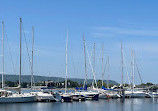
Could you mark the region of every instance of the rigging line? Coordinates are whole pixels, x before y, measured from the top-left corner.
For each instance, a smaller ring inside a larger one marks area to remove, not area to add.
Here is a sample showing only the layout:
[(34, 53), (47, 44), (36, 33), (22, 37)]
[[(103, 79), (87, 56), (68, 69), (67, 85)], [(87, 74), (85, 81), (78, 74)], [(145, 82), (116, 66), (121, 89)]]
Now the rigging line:
[[(39, 72), (38, 64), (36, 58), (34, 60), (34, 64), (36, 64), (36, 71), (34, 71), (34, 75), (35, 75)], [(36, 81), (34, 76), (33, 77), (34, 87), (36, 84), (35, 83)], [(37, 50), (36, 51), (37, 53)]]
[(29, 51), (27, 42), (24, 29), (23, 24), (22, 26), (22, 30), (24, 35), (25, 43), (27, 51), (27, 53), (30, 65), (31, 70), (32, 70), (31, 59), (30, 54), (29, 56)]
[[(102, 50), (100, 50), (99, 53), (97, 53), (94, 55), (99, 54), (95, 57), (98, 57), (97, 61), (95, 58), (95, 67), (96, 65), (95, 71), (95, 75), (99, 74), (98, 75), (102, 74), (102, 71), (100, 74), (100, 70), (102, 70), (101, 66), (100, 68), (101, 65), (99, 64), (102, 64)], [(97, 69), (97, 67), (98, 67), (98, 68)], [(99, 80), (99, 79), (98, 78), (98, 80)]]
[[(106, 76), (104, 75), (106, 70), (109, 70), (107, 69), (108, 67), (108, 63), (107, 58), (106, 60), (103, 73), (104, 77)], [(107, 84), (107, 78), (106, 80), (106, 86)]]
[[(90, 64), (87, 64), (87, 75), (88, 75), (89, 72)], [(87, 84), (88, 84), (88, 81), (87, 81)], [(87, 78), (89, 77), (87, 76)], [(85, 80), (84, 81), (85, 82)], [(87, 80), (88, 80), (88, 79)]]
[[(102, 65), (102, 51), (100, 51), (98, 64), (100, 64), (96, 66), (102, 66), (101, 63)], [(100, 67), (97, 69), (99, 70), (102, 70), (102, 68)], [(102, 73), (102, 71), (101, 71), (101, 75)]]
[[(88, 63), (87, 71), (91, 66), (90, 63)], [(92, 81), (92, 86), (94, 86), (94, 75)], [(93, 49), (90, 56), (91, 59), (93, 55)], [(93, 66), (92, 66), (93, 68), (95, 67)], [(88, 75), (88, 70), (87, 73)], [(89, 56), (88, 55), (88, 57), (89, 57)], [(92, 73), (93, 73), (93, 72), (92, 71)]]
[(142, 84), (143, 83), (142, 80), (139, 69), (135, 58), (135, 62), (138, 73), (141, 83)]
[[(96, 69), (95, 73), (96, 72), (95, 74), (100, 74), (100, 70), (102, 70), (101, 66), (100, 68), (101, 65), (99, 64), (102, 64), (102, 51), (99, 52), (97, 58), (98, 56), (98, 60), (96, 62), (96, 67), (98, 66), (100, 67), (96, 68)], [(102, 72), (101, 73), (102, 75)]]
[(85, 43), (87, 54), (89, 59), (89, 63), (91, 67), (92, 72), (95, 80), (96, 87), (98, 88), (97, 83), (94, 72), (93, 67), (91, 63), (91, 59), (89, 55), (86, 43)]
[(109, 88), (109, 82), (110, 76), (109, 78), (110, 74), (110, 67), (109, 60), (109, 56), (107, 56), (107, 62), (106, 60), (107, 64), (107, 88)]
[(122, 51), (123, 53), (123, 58), (125, 66), (127, 76), (129, 84), (131, 84), (131, 81), (130, 81), (128, 72), (127, 67), (126, 61), (124, 53), (124, 51)]
[(16, 73), (15, 66), (12, 55), (10, 48), (11, 49), (9, 44), (7, 34), (5, 30), (7, 30), (5, 28), (5, 24), (4, 26), (4, 30), (5, 34), (4, 32), (5, 36), (3, 37), (6, 37), (7, 44), (10, 55), (11, 62), (13, 66), (13, 71), (15, 75)]
[(96, 63), (95, 59), (96, 60), (95, 56), (95, 52), (96, 46), (94, 42), (94, 44), (93, 48), (94, 46), (93, 51), (93, 63), (94, 61), (93, 66), (94, 73), (93, 78), (92, 87), (94, 87), (94, 75), (96, 74), (95, 61)]
[[(105, 77), (104, 73), (105, 75), (105, 71), (107, 67), (107, 60), (106, 60), (103, 73), (104, 77)], [(103, 81), (104, 81), (104, 80), (103, 79)], [(107, 84), (107, 81), (106, 82)]]
[[(87, 64), (87, 76), (89, 72), (90, 64)], [(88, 84), (88, 81), (87, 81), (87, 84)], [(93, 56), (91, 55), (91, 57)], [(87, 78), (88, 78), (88, 77)], [(88, 80), (88, 79), (87, 79)]]
[[(86, 72), (87, 70), (87, 75), (88, 75), (89, 72), (90, 64), (87, 64), (87, 68)], [(90, 58), (91, 58), (93, 54), (93, 50), (90, 56)], [(85, 77), (84, 84), (86, 81), (85, 82), (86, 78)], [(89, 77), (87, 76), (87, 78)], [(87, 83), (88, 85), (88, 82)]]

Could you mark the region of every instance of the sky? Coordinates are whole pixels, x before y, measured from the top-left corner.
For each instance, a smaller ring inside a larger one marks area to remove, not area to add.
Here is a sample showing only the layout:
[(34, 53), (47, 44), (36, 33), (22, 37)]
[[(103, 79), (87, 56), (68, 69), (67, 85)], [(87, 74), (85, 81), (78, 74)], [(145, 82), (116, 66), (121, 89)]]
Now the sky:
[[(66, 37), (68, 31), (68, 78), (85, 78), (84, 67), (84, 52), (82, 36), (84, 32), (87, 50), (86, 56), (87, 55), (88, 78), (93, 78), (92, 73), (92, 68), (90, 67), (90, 63), (94, 66), (93, 52), (94, 48), (93, 47), (95, 42), (95, 67), (94, 67), (96, 79), (101, 79), (102, 65), (101, 61), (102, 53), (102, 45), (104, 45), (103, 53), (104, 51), (104, 79), (107, 79), (109, 74), (109, 78), (120, 83), (121, 81), (121, 41), (123, 42), (124, 62), (124, 82), (129, 82), (127, 78), (131, 78), (131, 50), (135, 50), (135, 59), (144, 84), (148, 82), (158, 83), (157, 77), (158, 71), (158, 14), (157, 16), (158, 9), (157, 5), (158, 1), (154, 0), (152, 2), (147, 0), (134, 0), (130, 1), (120, 0), (119, 1), (113, 0), (78, 0), (80, 1), (68, 0), (64, 1), (58, 0), (19, 0), (10, 1), (8, 0), (1, 0), (0, 7), (0, 22), (4, 21), (4, 42), (5, 74), (19, 74), (19, 50), (20, 16), (22, 20), (22, 75), (30, 74), (30, 69), (27, 49), (27, 45), (30, 58), (31, 58), (32, 36), (32, 25), (35, 28), (34, 33), (34, 75), (65, 77), (65, 59)], [(138, 74), (137, 68), (135, 65), (135, 83), (140, 85), (140, 80)], [(107, 57), (109, 57), (109, 72), (107, 69)], [(2, 37), (2, 25), (0, 25), (0, 37)], [(0, 71), (2, 64), (2, 59), (0, 59)], [(0, 40), (0, 47), (2, 44), (1, 38)], [(0, 52), (2, 52), (1, 47)]]

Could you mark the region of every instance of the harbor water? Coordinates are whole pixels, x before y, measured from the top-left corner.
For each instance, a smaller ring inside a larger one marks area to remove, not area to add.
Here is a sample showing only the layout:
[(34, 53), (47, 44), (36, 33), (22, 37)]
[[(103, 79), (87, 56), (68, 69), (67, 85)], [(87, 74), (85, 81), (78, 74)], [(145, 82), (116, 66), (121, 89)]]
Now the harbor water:
[(63, 102), (65, 103), (57, 102), (43, 102), (25, 103), (16, 103), (4, 104), (0, 104), (0, 111), (156, 111), (158, 108), (158, 99), (148, 98), (132, 98), (130, 99), (124, 99), (126, 100), (120, 99), (101, 99), (97, 101), (93, 101), (75, 102), (67, 102), (69, 103)]

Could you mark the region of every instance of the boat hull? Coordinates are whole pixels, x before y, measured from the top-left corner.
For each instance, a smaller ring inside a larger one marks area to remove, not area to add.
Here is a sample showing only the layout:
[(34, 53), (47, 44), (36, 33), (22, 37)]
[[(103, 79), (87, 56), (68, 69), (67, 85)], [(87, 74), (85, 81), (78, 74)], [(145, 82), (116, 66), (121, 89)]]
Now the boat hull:
[(133, 93), (132, 95), (131, 93), (131, 98), (145, 98), (146, 95), (144, 94), (146, 93), (138, 94)]
[(155, 92), (151, 93), (146, 93), (146, 98), (158, 98), (158, 93), (153, 93)]
[(72, 102), (72, 96), (73, 98), (72, 94), (66, 93), (65, 94), (61, 94), (61, 102)]
[(56, 100), (53, 95), (49, 93), (39, 92), (31, 92), (32, 95), (36, 95), (37, 99), (37, 101), (42, 102), (55, 102)]
[(64, 97), (66, 96), (61, 96), (61, 101), (64, 102), (72, 102), (72, 98), (73, 97), (69, 96)]
[(128, 98), (145, 98), (146, 96), (147, 95), (143, 92), (136, 91), (132, 92), (128, 91), (129, 92), (125, 92), (125, 97)]
[(73, 95), (73, 100), (76, 101), (85, 101), (85, 97), (82, 95)]
[(90, 95), (85, 95), (86, 100), (98, 100), (99, 98), (99, 94), (88, 94)]
[(22, 103), (31, 102), (35, 102), (36, 101), (36, 97), (35, 96), (31, 96), (29, 97), (0, 97), (0, 103)]
[(56, 99), (52, 96), (38, 96), (37, 99), (37, 101), (42, 102), (56, 102)]
[(99, 99), (108, 99), (107, 95), (103, 93), (100, 93), (99, 95)]

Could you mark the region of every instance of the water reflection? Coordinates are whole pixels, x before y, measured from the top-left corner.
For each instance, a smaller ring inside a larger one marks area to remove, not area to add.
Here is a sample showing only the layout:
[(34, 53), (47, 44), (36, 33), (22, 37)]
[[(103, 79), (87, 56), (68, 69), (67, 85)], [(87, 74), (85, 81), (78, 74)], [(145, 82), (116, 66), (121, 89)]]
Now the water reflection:
[(158, 100), (156, 97), (155, 99), (149, 98), (146, 98), (142, 99), (115, 99), (105, 100), (105, 99), (97, 101), (89, 101), (81, 102), (63, 103), (59, 102), (49, 103), (29, 103), (5, 104), (0, 104), (0, 111), (156, 111), (158, 108)]

